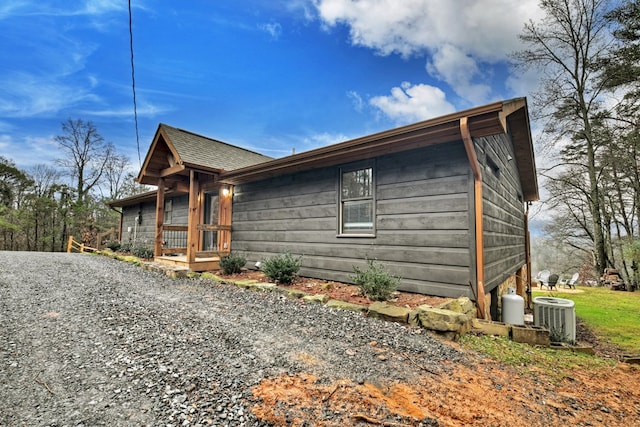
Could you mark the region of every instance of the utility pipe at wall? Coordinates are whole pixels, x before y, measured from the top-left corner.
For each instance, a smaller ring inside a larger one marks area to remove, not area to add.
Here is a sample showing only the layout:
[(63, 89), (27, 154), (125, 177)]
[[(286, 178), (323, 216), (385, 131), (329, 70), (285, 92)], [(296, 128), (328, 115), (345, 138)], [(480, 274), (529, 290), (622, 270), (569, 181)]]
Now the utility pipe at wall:
[(483, 229), (482, 189), (482, 176), (480, 167), (469, 130), (467, 116), (460, 118), (460, 131), (467, 155), (474, 177), (475, 220), (475, 241), (476, 263), (476, 272), (477, 290), (476, 294), (477, 314), (479, 318), (485, 319), (485, 312), (484, 269), (484, 252)]

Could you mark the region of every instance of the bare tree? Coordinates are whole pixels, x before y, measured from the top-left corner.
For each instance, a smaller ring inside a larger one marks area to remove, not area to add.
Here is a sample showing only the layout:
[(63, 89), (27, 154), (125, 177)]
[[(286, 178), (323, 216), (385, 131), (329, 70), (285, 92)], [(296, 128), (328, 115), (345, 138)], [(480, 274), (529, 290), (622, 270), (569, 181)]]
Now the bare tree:
[(104, 177), (108, 192), (106, 197), (110, 200), (114, 200), (120, 197), (122, 197), (127, 180), (131, 179), (131, 173), (126, 171), (130, 165), (130, 162), (128, 157), (124, 155), (114, 154), (110, 162), (105, 165)]
[(611, 40), (608, 21), (605, 16), (608, 10), (608, 0), (542, 0), (540, 4), (546, 16), (539, 24), (532, 21), (526, 24), (520, 38), (528, 47), (514, 54), (518, 65), (526, 69), (533, 68), (541, 71), (541, 88), (534, 96), (534, 104), (545, 124), (545, 132), (557, 143), (565, 143), (562, 153), (564, 162), (582, 167), (580, 175), (584, 180), (578, 185), (583, 189), (590, 222), (589, 227), (593, 237), (596, 270), (602, 271), (607, 262), (607, 255), (601, 203), (603, 199), (599, 186), (599, 169), (596, 161), (598, 150), (607, 142), (598, 139), (593, 128), (594, 116), (601, 110), (600, 100), (605, 87), (600, 70), (593, 66), (609, 54)]
[(62, 124), (63, 135), (56, 135), (55, 139), (67, 156), (57, 160), (57, 164), (70, 171), (74, 181), (78, 206), (83, 206), (89, 194), (101, 181), (107, 167), (112, 161), (115, 151), (112, 144), (105, 142), (104, 138), (100, 135), (92, 122), (86, 122), (80, 119), (75, 120), (69, 119)]

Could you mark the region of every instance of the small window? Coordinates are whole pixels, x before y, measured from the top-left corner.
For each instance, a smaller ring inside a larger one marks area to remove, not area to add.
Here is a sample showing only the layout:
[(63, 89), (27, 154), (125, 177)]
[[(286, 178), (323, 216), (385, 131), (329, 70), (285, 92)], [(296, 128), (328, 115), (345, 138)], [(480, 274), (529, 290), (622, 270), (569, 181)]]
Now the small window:
[(164, 203), (164, 214), (163, 223), (166, 224), (171, 224), (172, 220), (172, 199), (166, 199)]
[(340, 234), (367, 234), (369, 235), (374, 233), (374, 196), (373, 167), (366, 167), (357, 169), (341, 169), (340, 180)]

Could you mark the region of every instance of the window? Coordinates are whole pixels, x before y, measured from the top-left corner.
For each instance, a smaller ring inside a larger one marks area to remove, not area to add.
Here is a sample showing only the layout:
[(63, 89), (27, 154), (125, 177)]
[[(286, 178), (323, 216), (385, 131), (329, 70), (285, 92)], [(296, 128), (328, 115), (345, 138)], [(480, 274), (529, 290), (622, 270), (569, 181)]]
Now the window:
[(340, 172), (340, 234), (365, 234), (370, 235), (374, 233), (374, 183), (373, 168), (370, 166), (364, 168), (350, 169), (342, 168)]
[(163, 223), (166, 224), (171, 224), (172, 220), (172, 199), (165, 199), (164, 204), (164, 214)]

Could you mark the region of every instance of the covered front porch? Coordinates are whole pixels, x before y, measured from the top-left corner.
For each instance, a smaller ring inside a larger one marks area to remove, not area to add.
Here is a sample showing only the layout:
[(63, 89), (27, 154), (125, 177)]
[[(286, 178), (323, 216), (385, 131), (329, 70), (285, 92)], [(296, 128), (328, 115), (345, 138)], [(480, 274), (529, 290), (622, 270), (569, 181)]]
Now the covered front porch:
[(171, 188), (188, 185), (188, 192), (189, 204), (186, 225), (166, 224), (167, 210), (172, 208), (165, 201), (165, 190), (167, 186), (167, 177), (159, 177), (156, 205), (156, 216), (154, 250), (154, 261), (161, 263), (184, 267), (196, 272), (219, 269), (220, 258), (230, 253), (231, 247), (232, 186), (219, 183), (217, 179), (217, 174), (209, 174), (192, 170), (188, 173), (188, 180), (175, 177), (172, 180)]
[[(219, 181), (220, 174), (225, 171), (235, 169), (270, 160), (269, 157), (160, 123), (137, 179), (138, 183), (157, 186), (152, 243), (156, 262), (185, 267), (193, 271), (218, 270), (220, 258), (231, 252), (232, 186)], [(188, 195), (188, 208), (181, 204), (178, 212), (174, 212), (172, 203), (176, 195)]]

